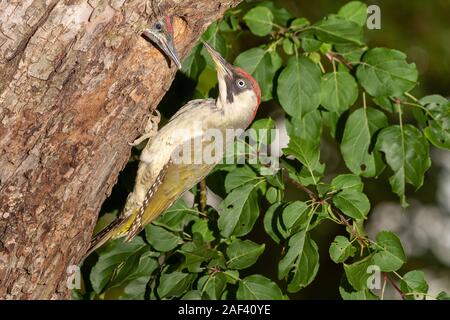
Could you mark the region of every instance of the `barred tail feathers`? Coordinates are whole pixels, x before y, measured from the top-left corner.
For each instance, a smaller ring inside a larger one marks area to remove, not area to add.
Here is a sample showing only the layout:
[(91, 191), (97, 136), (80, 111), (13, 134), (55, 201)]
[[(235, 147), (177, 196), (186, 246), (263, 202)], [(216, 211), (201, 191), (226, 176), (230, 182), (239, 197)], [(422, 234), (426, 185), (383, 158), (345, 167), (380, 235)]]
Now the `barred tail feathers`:
[[(153, 184), (147, 192), (144, 200), (135, 217), (132, 224), (127, 232), (125, 240), (129, 241), (137, 235), (145, 226), (156, 218), (164, 210), (160, 210), (159, 206), (149, 205), (150, 201), (154, 202), (154, 196), (158, 189), (161, 185), (165, 178), (166, 171), (168, 166), (170, 162), (165, 165), (157, 177)], [(159, 198), (162, 202), (165, 198)]]
[(132, 222), (135, 214), (131, 214), (133, 215), (127, 217), (121, 216), (118, 217), (96, 235), (94, 237), (90, 242), (90, 246), (85, 256), (91, 255), (90, 254), (99, 248), (111, 239), (116, 237), (121, 234), (124, 235), (129, 226)]

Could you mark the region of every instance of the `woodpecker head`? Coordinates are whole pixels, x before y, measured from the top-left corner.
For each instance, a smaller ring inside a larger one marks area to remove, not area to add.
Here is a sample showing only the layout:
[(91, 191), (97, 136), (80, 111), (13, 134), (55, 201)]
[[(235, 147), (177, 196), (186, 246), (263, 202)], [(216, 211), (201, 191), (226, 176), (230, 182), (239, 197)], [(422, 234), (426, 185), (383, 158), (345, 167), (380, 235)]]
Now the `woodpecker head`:
[(174, 62), (180, 70), (182, 66), (175, 47), (174, 42), (172, 17), (166, 16), (163, 18), (158, 20), (151, 26), (143, 31), (143, 35), (150, 39), (154, 43)]
[(207, 43), (203, 42), (204, 45), (211, 56), (217, 68), (219, 87), (219, 100), (222, 108), (229, 108), (234, 107), (238, 109), (232, 111), (239, 111), (244, 108), (251, 109), (252, 121), (256, 113), (261, 100), (261, 93), (260, 88), (256, 80), (245, 71), (228, 63), (224, 58)]

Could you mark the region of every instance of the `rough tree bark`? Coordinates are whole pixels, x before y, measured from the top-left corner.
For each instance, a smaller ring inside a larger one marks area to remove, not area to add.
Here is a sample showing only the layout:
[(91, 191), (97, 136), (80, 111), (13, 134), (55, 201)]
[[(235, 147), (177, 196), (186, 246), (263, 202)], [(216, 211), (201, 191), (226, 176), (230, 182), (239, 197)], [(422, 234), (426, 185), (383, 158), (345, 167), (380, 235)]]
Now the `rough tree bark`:
[[(65, 284), (67, 266), (79, 263), (87, 248), (101, 204), (111, 191), (119, 173), (127, 162), (130, 152), (129, 141), (133, 141), (142, 132), (149, 115), (149, 110), (154, 108), (168, 89), (176, 71), (174, 67), (170, 68), (165, 57), (140, 36), (140, 32), (147, 21), (154, 19), (152, 11), (146, 10), (145, 0), (0, 0), (0, 299), (60, 299), (69, 297)], [(219, 18), (226, 9), (237, 4), (241, 0), (162, 0), (163, 13), (175, 15), (175, 42), (181, 58), (186, 55), (209, 23)]]

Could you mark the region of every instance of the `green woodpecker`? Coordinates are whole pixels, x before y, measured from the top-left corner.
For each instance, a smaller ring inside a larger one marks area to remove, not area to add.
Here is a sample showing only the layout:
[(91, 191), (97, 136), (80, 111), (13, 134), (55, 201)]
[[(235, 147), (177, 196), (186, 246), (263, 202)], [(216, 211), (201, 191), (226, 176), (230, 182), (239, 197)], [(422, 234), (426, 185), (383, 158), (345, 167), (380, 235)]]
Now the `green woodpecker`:
[[(217, 145), (217, 138), (211, 139), (211, 130), (224, 136), (229, 132), (237, 132), (245, 130), (253, 120), (260, 104), (261, 96), (259, 85), (247, 72), (228, 63), (213, 49), (206, 43), (204, 43), (216, 66), (218, 79), (219, 94), (217, 99), (206, 99), (190, 101), (177, 112), (169, 121), (147, 144), (141, 153), (139, 167), (133, 192), (129, 194), (125, 207), (121, 215), (93, 239), (88, 254), (110, 239), (125, 237), (125, 241), (130, 240), (141, 231), (144, 227), (155, 219), (169, 207), (188, 190), (204, 178), (223, 157), (223, 153), (229, 144), (224, 144), (216, 150), (212, 159), (194, 159), (198, 154), (198, 150), (211, 148), (212, 145)], [(232, 144), (236, 134), (230, 139)]]
[(143, 31), (143, 35), (154, 43), (158, 47), (174, 62), (178, 69), (181, 69), (182, 66), (175, 47), (174, 43), (173, 26), (173, 21), (171, 16), (165, 16), (155, 22), (152, 26), (147, 28)]

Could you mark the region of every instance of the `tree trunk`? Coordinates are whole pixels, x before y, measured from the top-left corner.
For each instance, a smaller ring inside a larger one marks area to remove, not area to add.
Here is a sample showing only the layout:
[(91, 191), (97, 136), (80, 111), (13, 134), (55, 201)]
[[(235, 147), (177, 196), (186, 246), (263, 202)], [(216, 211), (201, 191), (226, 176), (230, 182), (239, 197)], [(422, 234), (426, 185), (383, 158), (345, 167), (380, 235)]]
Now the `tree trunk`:
[[(0, 1), (0, 299), (61, 299), (70, 297), (66, 287), (67, 267), (80, 262), (88, 246), (100, 207), (116, 182), (118, 174), (127, 162), (130, 152), (128, 143), (140, 135), (150, 114), (168, 89), (176, 72), (175, 66), (169, 67), (166, 57), (139, 35), (143, 25), (155, 18), (145, 0), (23, 0)], [(237, 4), (240, 0), (165, 0), (159, 7), (165, 14), (174, 15), (175, 42), (181, 58), (185, 56), (210, 22), (219, 18), (226, 9)]]

